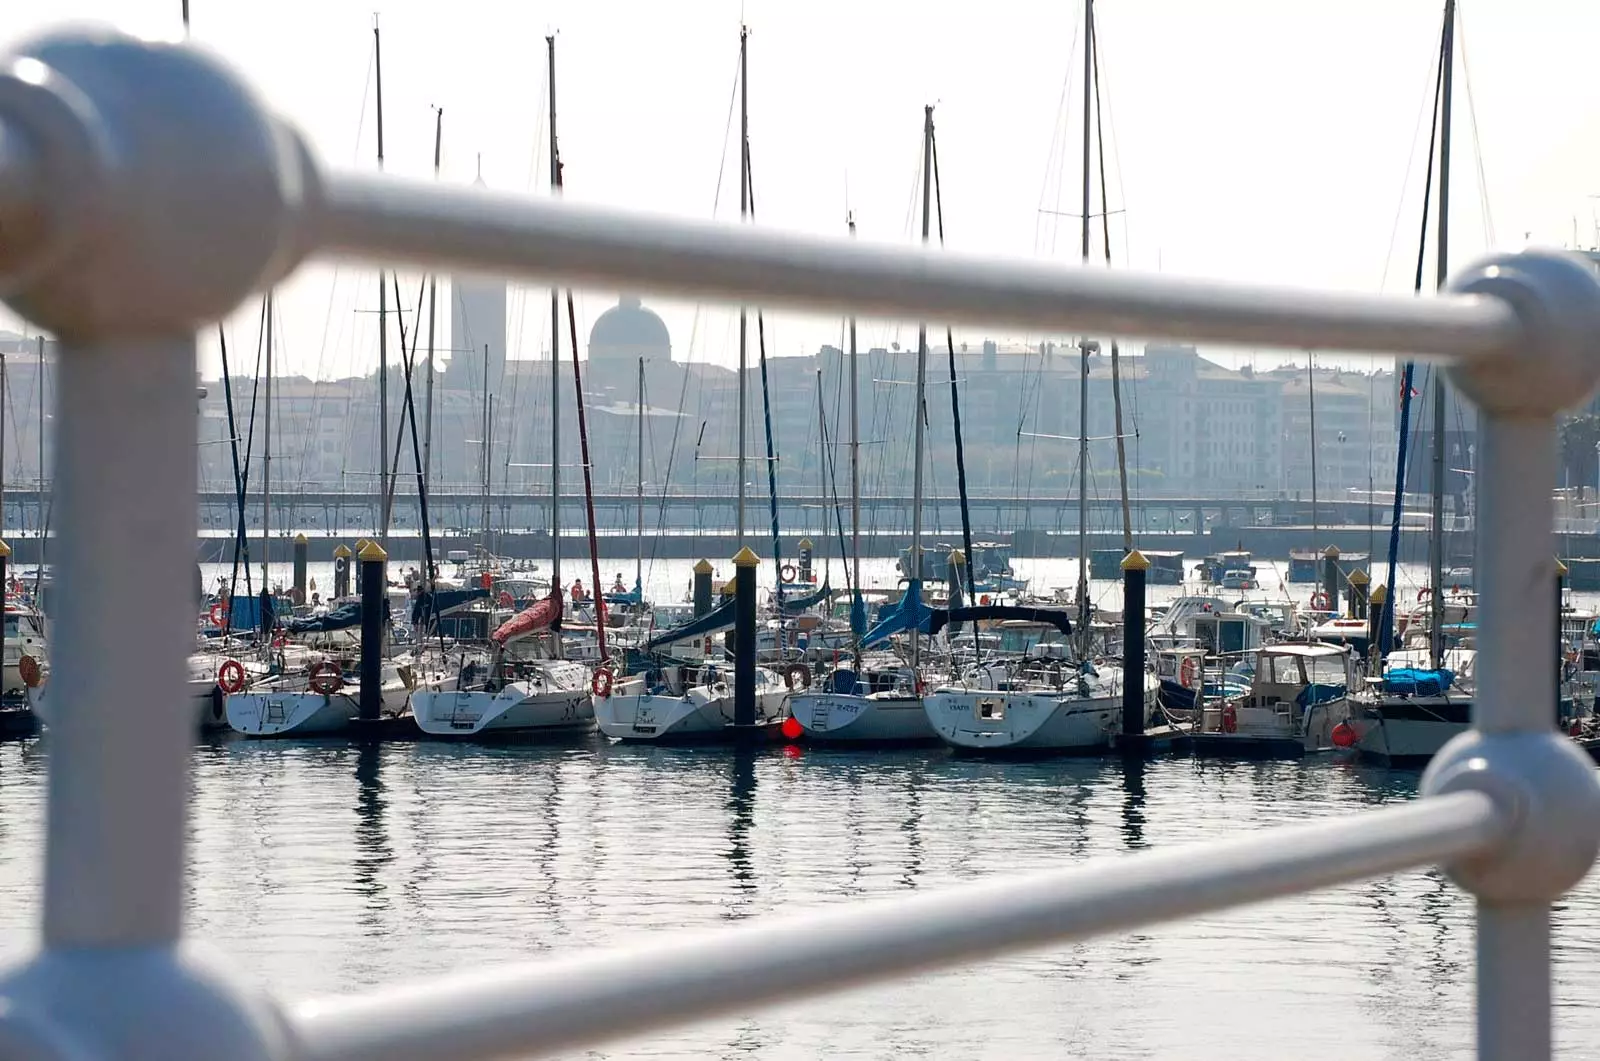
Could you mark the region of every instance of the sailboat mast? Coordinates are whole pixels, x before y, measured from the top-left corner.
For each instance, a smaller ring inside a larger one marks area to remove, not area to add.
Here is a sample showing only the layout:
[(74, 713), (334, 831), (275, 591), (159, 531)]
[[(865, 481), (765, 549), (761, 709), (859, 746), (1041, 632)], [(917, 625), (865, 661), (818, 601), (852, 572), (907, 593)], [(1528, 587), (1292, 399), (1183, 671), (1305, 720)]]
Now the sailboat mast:
[[(381, 495), (378, 534), (379, 543), (387, 549), (387, 535), (390, 527), (392, 498), (387, 458), (388, 414), (387, 299), (384, 271), (380, 269), (378, 275), (379, 303), (379, 354), (378, 377), (379, 403), (379, 441), (377, 449), (379, 470), (378, 486)], [(380, 173), (384, 168), (383, 102), (381, 70), (381, 34), (376, 14), (374, 20), (374, 59), (376, 114), (377, 160)]]
[(263, 552), (262, 557), (262, 578), (263, 592), (270, 592), (271, 536), (270, 532), (271, 498), (272, 390), (273, 366), (273, 323), (274, 309), (272, 296), (269, 291), (266, 302), (265, 323), (265, 353), (263, 414), (264, 418), (262, 517)]
[(485, 343), (483, 357), (483, 390), (481, 436), (483, 441), (481, 446), (482, 462), (480, 480), (482, 495), (482, 545), (485, 555), (490, 554), (491, 494), (492, 442), (492, 397), (489, 390), (490, 354), (489, 345)]
[[(738, 433), (737, 450), (737, 480), (736, 530), (737, 548), (744, 546), (746, 490), (746, 429), (748, 329), (747, 308), (741, 305), (739, 323), (737, 406)], [(747, 55), (748, 26), (741, 26), (740, 37), (740, 216), (742, 221), (747, 219), (749, 214), (749, 173)]]
[[(425, 404), (425, 417), (423, 447), (423, 482), (431, 489), (431, 440), (433, 431), (434, 411), (436, 314), (436, 275), (430, 273), (428, 283), (428, 347)], [(434, 174), (436, 181), (440, 174), (442, 153), (442, 107), (436, 110), (436, 124), (434, 154)]]
[[(1114, 337), (1111, 341), (1110, 356), (1115, 445), (1119, 480), (1119, 492), (1122, 520), (1124, 554), (1132, 552), (1134, 547), (1128, 483), (1120, 368), (1120, 354), (1118, 342)], [(1099, 83), (1098, 50), (1093, 39), (1089, 42), (1095, 101), (1097, 155), (1102, 211), (1105, 215), (1102, 226), (1105, 265), (1109, 269), (1111, 265), (1111, 246), (1109, 216), (1109, 200), (1105, 159), (1104, 124), (1101, 115), (1102, 98)]]
[[(850, 453), (852, 531), (851, 543), (853, 585), (858, 596), (860, 589), (860, 499), (859, 454), (860, 446), (858, 396), (858, 355), (856, 318), (852, 315), (849, 319), (849, 364), (850, 386), (849, 405), (851, 430)], [(847, 219), (850, 237), (855, 237), (856, 224), (852, 213)]]
[(644, 549), (644, 492), (645, 362), (641, 355), (638, 366), (637, 438), (638, 451), (637, 456), (636, 499), (637, 536), (636, 573), (635, 589), (639, 594), (639, 604), (643, 604), (642, 581), (642, 572)]
[[(1079, 520), (1078, 567), (1078, 613), (1080, 638), (1086, 642), (1088, 628), (1089, 606), (1087, 529), (1088, 517), (1087, 479), (1089, 455), (1088, 436), (1088, 386), (1090, 341), (1087, 336), (1080, 338), (1080, 385), (1078, 515)], [(1085, 53), (1083, 87), (1081, 255), (1086, 265), (1090, 257), (1091, 221), (1091, 172), (1093, 61), (1093, 0), (1085, 0)]]
[(1316, 551), (1320, 534), (1318, 500), (1317, 461), (1317, 440), (1315, 398), (1314, 355), (1308, 351), (1308, 399), (1311, 497), (1312, 551)]
[[(925, 418), (924, 414), (927, 353), (926, 323), (919, 323), (919, 329), (914, 410), (914, 457), (911, 550), (911, 580), (906, 592), (920, 598), (923, 573), (923, 563), (921, 539), (925, 433)], [(925, 246), (929, 241), (931, 224), (932, 153), (933, 135), (933, 106), (925, 106), (921, 237)], [(917, 675), (920, 647), (920, 623), (914, 615), (911, 629), (911, 664), (913, 675)]]
[[(560, 305), (558, 288), (551, 287), (550, 405), (551, 427), (551, 485), (550, 532), (552, 553), (551, 584), (553, 592), (561, 593), (560, 492), (560, 403), (559, 399)], [(556, 111), (555, 38), (553, 34), (546, 36), (548, 78), (549, 178), (552, 195), (558, 195), (560, 186), (560, 167), (557, 148)], [(560, 637), (553, 641), (559, 646)]]
[[(1432, 372), (1432, 533), (1429, 538), (1430, 552), (1430, 654), (1433, 667), (1440, 667), (1443, 657), (1443, 555), (1444, 551), (1443, 510), (1446, 409), (1446, 391), (1443, 373), (1436, 366)], [(1438, 218), (1436, 261), (1436, 287), (1441, 290), (1446, 285), (1448, 270), (1448, 250), (1452, 95), (1455, 6), (1454, 0), (1446, 0), (1441, 58), (1440, 151)]]

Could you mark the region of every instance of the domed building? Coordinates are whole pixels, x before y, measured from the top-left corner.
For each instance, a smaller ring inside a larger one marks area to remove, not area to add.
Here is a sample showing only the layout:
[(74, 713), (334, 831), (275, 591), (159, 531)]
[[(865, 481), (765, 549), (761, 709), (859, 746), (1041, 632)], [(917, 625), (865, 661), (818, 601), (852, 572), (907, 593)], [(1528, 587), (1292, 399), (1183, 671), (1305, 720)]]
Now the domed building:
[(659, 316), (643, 306), (637, 297), (623, 295), (616, 306), (605, 311), (594, 321), (589, 338), (588, 357), (593, 370), (613, 369), (633, 370), (641, 356), (649, 360), (671, 361), (671, 348), (669, 331)]

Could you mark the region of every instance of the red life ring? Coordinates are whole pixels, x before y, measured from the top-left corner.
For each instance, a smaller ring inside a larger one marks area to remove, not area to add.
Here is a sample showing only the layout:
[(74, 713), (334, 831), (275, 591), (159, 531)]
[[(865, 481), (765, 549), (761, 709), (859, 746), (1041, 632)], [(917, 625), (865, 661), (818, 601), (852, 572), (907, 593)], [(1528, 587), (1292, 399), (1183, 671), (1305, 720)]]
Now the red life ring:
[(499, 594), (497, 599), (500, 606), (506, 608), (514, 607), (515, 600), (512, 594), (508, 591), (502, 590)]
[(1327, 593), (1320, 591), (1312, 595), (1310, 602), (1311, 607), (1316, 610), (1329, 610), (1330, 606), (1330, 599)]
[(208, 619), (213, 627), (226, 628), (228, 617), (228, 608), (224, 602), (219, 601), (211, 605), (208, 614)]
[(271, 648), (280, 650), (286, 647), (287, 641), (286, 635), (281, 631), (275, 633), (271, 641)]
[(309, 683), (312, 690), (325, 696), (334, 694), (342, 688), (344, 683), (340, 667), (332, 661), (324, 659), (318, 662), (311, 667)]
[(19, 675), (27, 688), (36, 688), (41, 684), (43, 676), (41, 666), (38, 660), (32, 655), (24, 654), (19, 658), (18, 665)]
[(780, 572), (783, 581), (787, 582), (791, 582), (795, 581), (797, 572), (795, 567), (791, 564), (784, 564)]
[(1579, 719), (1573, 719), (1570, 724), (1568, 730), (1569, 736), (1576, 738), (1581, 736), (1583, 731), (1583, 722)]
[(609, 697), (613, 683), (613, 675), (611, 669), (608, 665), (599, 668), (594, 672), (591, 683), (591, 689), (594, 696), (604, 699)]
[(1199, 667), (1198, 660), (1193, 656), (1185, 656), (1180, 666), (1180, 684), (1185, 688), (1193, 688), (1198, 676)]
[(979, 603), (983, 606), (988, 606), (992, 603), (989, 594), (985, 594), (980, 597)]
[(1421, 601), (1432, 596), (1432, 591), (1431, 587), (1422, 587), (1417, 594), (1417, 600)]
[(1222, 709), (1220, 723), (1222, 732), (1231, 734), (1237, 731), (1237, 711), (1234, 705), (1230, 703), (1225, 705)]
[(812, 683), (811, 669), (806, 664), (797, 662), (788, 666), (785, 670), (785, 683), (788, 689), (793, 690), (797, 688), (804, 690), (809, 689)]
[(219, 667), (217, 679), (217, 683), (224, 693), (231, 694), (239, 693), (244, 689), (246, 682), (246, 672), (241, 662), (231, 658), (224, 661)]

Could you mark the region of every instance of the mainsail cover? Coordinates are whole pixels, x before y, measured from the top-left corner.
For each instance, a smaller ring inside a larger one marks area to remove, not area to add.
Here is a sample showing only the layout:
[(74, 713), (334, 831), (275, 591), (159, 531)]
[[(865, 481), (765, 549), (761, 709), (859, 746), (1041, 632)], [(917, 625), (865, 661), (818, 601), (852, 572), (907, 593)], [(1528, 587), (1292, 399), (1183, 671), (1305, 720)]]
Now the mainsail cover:
[(880, 610), (878, 622), (862, 637), (861, 648), (868, 648), (898, 633), (915, 628), (925, 633), (929, 631), (933, 611), (921, 600), (921, 584), (919, 580), (911, 580), (900, 601)]
[(503, 646), (510, 641), (542, 631), (559, 622), (562, 614), (562, 595), (557, 587), (548, 596), (514, 615), (491, 633), (491, 641)]
[(286, 615), (280, 621), (282, 628), (289, 633), (314, 633), (338, 631), (357, 626), (361, 623), (362, 611), (361, 601), (357, 599), (348, 601), (343, 604), (320, 615), (301, 617)]
[(965, 622), (1000, 621), (1021, 621), (1054, 626), (1065, 636), (1071, 634), (1072, 630), (1068, 614), (1064, 610), (998, 605), (988, 605), (934, 610), (928, 630), (929, 635), (938, 633), (944, 626)]
[(732, 628), (735, 620), (735, 601), (731, 596), (726, 602), (696, 619), (667, 629), (650, 640), (645, 646), (645, 651), (654, 652), (663, 646)]
[(826, 577), (821, 586), (811, 593), (801, 596), (782, 599), (780, 605), (782, 613), (786, 615), (797, 615), (827, 600), (833, 594)]

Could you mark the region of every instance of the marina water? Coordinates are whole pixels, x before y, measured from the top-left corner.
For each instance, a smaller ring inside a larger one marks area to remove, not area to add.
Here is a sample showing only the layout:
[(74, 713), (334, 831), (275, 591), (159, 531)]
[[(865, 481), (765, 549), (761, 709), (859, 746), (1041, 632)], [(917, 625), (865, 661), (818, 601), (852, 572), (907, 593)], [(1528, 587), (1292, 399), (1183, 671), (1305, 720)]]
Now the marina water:
[[(1060, 866), (1138, 849), (1198, 842), (1413, 798), (1420, 774), (1326, 761), (1244, 763), (1165, 759), (1134, 767), (1109, 759), (991, 762), (954, 758), (944, 750), (837, 752), (807, 748), (755, 753), (609, 745), (593, 735), (560, 745), (393, 744), (363, 749), (333, 743), (224, 741), (195, 748), (189, 925), (284, 998), (352, 991), (406, 977), (422, 980), (456, 969), (629, 943), (652, 931), (719, 925), (859, 899), (892, 897), (1001, 873)], [(671, 1058), (996, 1058), (1434, 1059), (1472, 1056), (1472, 902), (1435, 871), (1312, 894), (693, 1028), (585, 1056)], [(18, 954), (37, 932), (47, 740), (0, 746), (0, 953)], [(1570, 1056), (1587, 1056), (1600, 1036), (1592, 985), (1600, 974), (1600, 886), (1592, 877), (1555, 909), (1557, 1047)], [(676, 568), (651, 581), (659, 600), (682, 592)]]

